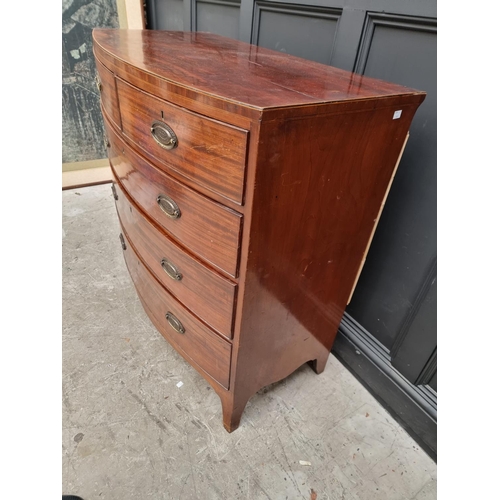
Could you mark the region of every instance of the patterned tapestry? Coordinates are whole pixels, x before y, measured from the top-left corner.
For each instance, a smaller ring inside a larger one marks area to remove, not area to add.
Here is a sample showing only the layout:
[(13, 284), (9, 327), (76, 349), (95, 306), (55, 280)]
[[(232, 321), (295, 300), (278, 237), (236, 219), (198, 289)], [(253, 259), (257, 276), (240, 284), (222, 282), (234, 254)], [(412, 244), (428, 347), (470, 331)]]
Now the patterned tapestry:
[(119, 28), (116, 0), (63, 0), (62, 31), (62, 163), (84, 161), (104, 158), (107, 156), (104, 141), (103, 121), (100, 112), (99, 94), (95, 82), (96, 68), (92, 48), (92, 29), (96, 27)]

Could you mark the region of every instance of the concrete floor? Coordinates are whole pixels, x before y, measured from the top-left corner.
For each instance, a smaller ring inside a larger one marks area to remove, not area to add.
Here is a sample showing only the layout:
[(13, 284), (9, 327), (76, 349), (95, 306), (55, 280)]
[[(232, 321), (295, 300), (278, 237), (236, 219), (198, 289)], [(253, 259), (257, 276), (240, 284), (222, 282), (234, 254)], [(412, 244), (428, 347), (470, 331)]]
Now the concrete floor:
[(77, 494), (86, 499), (162, 499), (375, 500), (436, 499), (436, 465), (343, 366), (332, 355), (324, 373), (318, 376), (306, 365), (288, 378), (261, 391), (251, 399), (243, 415), (240, 428), (229, 435), (222, 427), (220, 399), (199, 374), (175, 352), (153, 327), (143, 310), (126, 269), (118, 237), (120, 230), (109, 185), (63, 191), (63, 494)]

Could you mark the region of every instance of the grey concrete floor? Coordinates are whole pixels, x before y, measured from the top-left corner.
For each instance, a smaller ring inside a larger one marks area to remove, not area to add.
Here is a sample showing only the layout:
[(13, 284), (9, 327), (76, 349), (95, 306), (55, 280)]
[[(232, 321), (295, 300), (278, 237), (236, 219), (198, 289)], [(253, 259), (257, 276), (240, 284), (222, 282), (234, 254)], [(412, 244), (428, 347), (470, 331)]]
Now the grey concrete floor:
[(184, 361), (154, 328), (143, 310), (127, 272), (118, 238), (119, 226), (109, 185), (63, 191), (63, 494), (77, 494), (86, 499), (159, 499), (377, 500), (436, 499), (436, 465), (343, 366), (332, 355), (324, 373), (318, 376), (305, 365), (288, 378), (261, 391), (251, 399), (243, 415), (240, 428), (229, 435), (223, 428), (219, 398), (199, 374)]

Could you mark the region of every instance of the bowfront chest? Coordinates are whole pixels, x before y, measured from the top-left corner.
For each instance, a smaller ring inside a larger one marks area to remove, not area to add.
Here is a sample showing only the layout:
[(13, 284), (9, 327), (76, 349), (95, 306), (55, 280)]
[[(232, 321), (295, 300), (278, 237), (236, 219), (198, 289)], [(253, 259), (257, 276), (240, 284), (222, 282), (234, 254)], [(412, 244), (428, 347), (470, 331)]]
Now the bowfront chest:
[(230, 432), (237, 428), (247, 400), (261, 388), (284, 378), (308, 361), (318, 374), (325, 367), (339, 324), (363, 263), (413, 117), (425, 93), (207, 33), (96, 29), (93, 36), (107, 146), (113, 177), (112, 189), (121, 226), (120, 238), (125, 260), (143, 307), (160, 333), (210, 384), (221, 398), (224, 427)]

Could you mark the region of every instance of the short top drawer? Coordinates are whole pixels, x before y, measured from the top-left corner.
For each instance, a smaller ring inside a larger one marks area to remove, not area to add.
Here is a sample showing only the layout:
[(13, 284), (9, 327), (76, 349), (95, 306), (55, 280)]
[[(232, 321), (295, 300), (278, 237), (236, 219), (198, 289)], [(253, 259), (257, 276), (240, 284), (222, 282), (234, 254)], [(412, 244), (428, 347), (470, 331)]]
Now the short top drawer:
[(173, 169), (192, 181), (239, 204), (243, 204), (243, 198), (247, 145), (247, 131), (208, 118), (188, 111), (144, 92), (117, 78), (117, 85), (123, 133), (144, 150), (145, 155), (160, 168)]
[[(104, 118), (104, 122), (111, 147), (109, 151), (109, 159), (115, 175), (138, 206), (178, 241), (203, 260), (233, 277), (237, 277), (242, 215), (196, 192), (152, 166), (124, 142)], [(167, 214), (172, 201), (178, 207), (179, 215), (172, 217)]]
[(165, 287), (169, 291), (191, 311), (221, 334), (230, 339), (232, 331), (232, 322), (235, 298), (236, 285), (216, 272), (208, 268), (189, 255), (179, 246), (162, 233), (146, 219), (122, 190), (116, 181), (114, 187), (117, 210), (122, 227), (135, 249), (149, 269)]
[(97, 75), (96, 82), (100, 93), (101, 101), (103, 108), (117, 127), (121, 129), (121, 123), (120, 114), (117, 97), (116, 83), (114, 74), (104, 66), (96, 59)]

